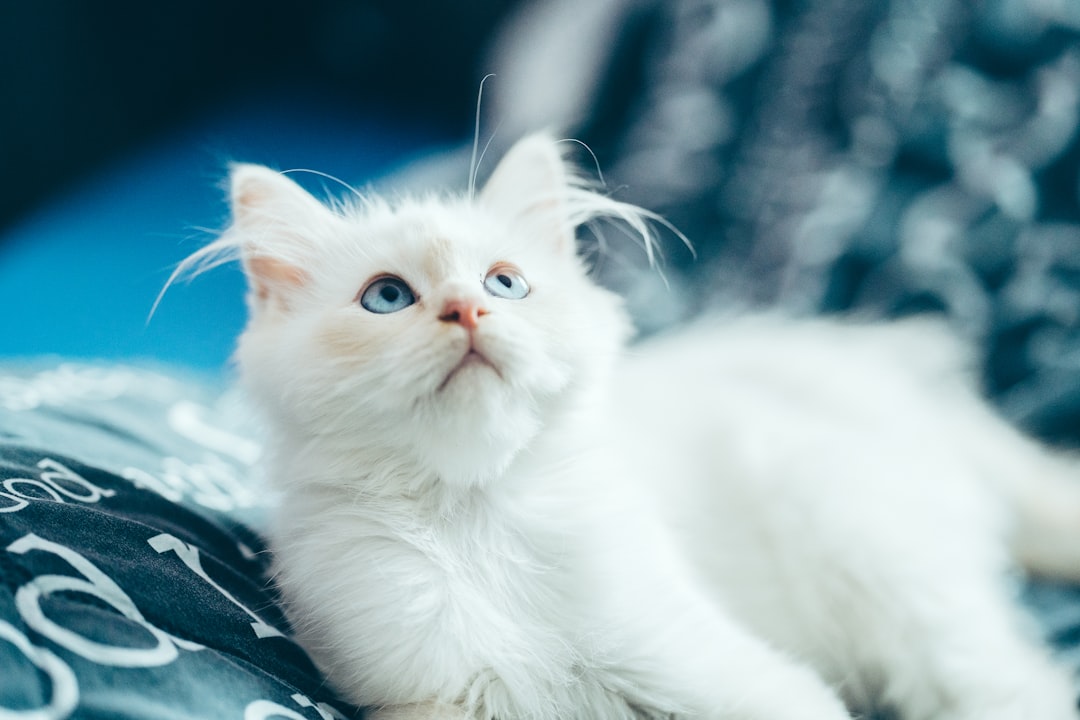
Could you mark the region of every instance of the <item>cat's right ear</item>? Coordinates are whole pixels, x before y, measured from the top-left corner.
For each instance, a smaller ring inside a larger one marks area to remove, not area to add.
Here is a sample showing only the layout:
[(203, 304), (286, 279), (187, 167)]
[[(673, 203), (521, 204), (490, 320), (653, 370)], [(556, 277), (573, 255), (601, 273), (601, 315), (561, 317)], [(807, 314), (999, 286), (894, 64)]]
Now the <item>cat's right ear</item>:
[(238, 234), (241, 259), (254, 298), (259, 305), (273, 299), (286, 304), (290, 294), (303, 286), (310, 279), (303, 267), (312, 250), (310, 234), (333, 213), (299, 185), (281, 173), (259, 165), (238, 164), (231, 167), (229, 178), (229, 189), (232, 218), (232, 232)]
[(480, 203), (489, 209), (515, 221), (532, 222), (544, 236), (554, 238), (557, 247), (574, 252), (575, 247), (573, 230), (569, 218), (567, 199), (570, 186), (567, 168), (558, 145), (550, 136), (544, 133), (537, 133), (517, 141), (498, 164), (479, 196)]

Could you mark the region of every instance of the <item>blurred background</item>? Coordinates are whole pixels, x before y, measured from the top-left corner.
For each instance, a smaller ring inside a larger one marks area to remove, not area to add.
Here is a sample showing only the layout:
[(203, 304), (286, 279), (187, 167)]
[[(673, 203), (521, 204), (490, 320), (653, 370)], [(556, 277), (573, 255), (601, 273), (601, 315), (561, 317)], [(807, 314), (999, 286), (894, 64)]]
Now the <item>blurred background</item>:
[[(242, 321), (242, 287), (235, 271), (222, 270), (169, 291), (151, 323), (145, 318), (172, 265), (212, 237), (225, 221), (220, 178), (231, 159), (326, 172), (354, 184), (463, 185), (480, 78), (496, 72), (485, 88), (482, 141), (492, 138), (491, 158), (526, 131), (547, 127), (590, 144), (610, 193), (663, 213), (695, 242), (696, 258), (667, 236), (664, 280), (609, 228), (603, 253), (595, 236), (583, 238), (601, 280), (624, 293), (644, 334), (717, 308), (780, 307), (793, 314), (850, 313), (872, 318), (936, 312), (976, 346), (984, 388), (1010, 417), (1046, 439), (1080, 446), (1080, 2), (1065, 0), (433, 0), (315, 0), (303, 4), (254, 1), (159, 3), (44, 1), (0, 7), (0, 154), (4, 171), (0, 208), (0, 355), (153, 360), (220, 372)], [(313, 175), (304, 182), (319, 191), (326, 183)]]
[(291, 92), (327, 103), (346, 118), (384, 115), (430, 122), (430, 127), (463, 133), (472, 120), (477, 56), (510, 0), (402, 3), (387, 0), (313, 0), (301, 4), (247, 0), (146, 3), (127, 0), (87, 3), (74, 0), (45, 0), (32, 3), (6, 3), (0, 12), (0, 66), (5, 110), (0, 118), (3, 164), (10, 172), (0, 204), (0, 223), (6, 224), (79, 177), (129, 149), (204, 118), (207, 113), (261, 96), (302, 103), (303, 97), (285, 99), (281, 94)]
[(313, 0), (301, 3), (244, 0), (165, 2), (45, 0), (0, 6), (0, 166), (4, 171), (0, 194), (0, 355), (149, 359), (215, 369), (224, 365), (242, 321), (242, 286), (236, 272), (224, 271), (169, 293), (159, 313), (147, 324), (150, 309), (172, 266), (207, 241), (225, 223), (221, 181), (230, 160), (260, 162), (279, 168), (312, 168), (363, 185), (412, 157), (465, 137), (472, 125), (477, 57), (509, 1), (399, 3), (392, 0)]

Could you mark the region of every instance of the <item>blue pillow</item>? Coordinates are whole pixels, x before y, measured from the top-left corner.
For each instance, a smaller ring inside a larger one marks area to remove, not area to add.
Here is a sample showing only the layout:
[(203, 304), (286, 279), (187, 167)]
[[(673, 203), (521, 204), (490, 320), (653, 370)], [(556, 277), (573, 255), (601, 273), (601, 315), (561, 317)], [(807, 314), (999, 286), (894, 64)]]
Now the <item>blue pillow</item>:
[(95, 717), (124, 718), (321, 718), (357, 716), (359, 710), (336, 700), (302, 649), (293, 642), (269, 576), (269, 556), (257, 531), (269, 498), (251, 472), (259, 446), (235, 429), (242, 417), (200, 382), (122, 366), (98, 367), (63, 365), (40, 371), (11, 371), (0, 375), (0, 629), (0, 709), (37, 713), (40, 718)]

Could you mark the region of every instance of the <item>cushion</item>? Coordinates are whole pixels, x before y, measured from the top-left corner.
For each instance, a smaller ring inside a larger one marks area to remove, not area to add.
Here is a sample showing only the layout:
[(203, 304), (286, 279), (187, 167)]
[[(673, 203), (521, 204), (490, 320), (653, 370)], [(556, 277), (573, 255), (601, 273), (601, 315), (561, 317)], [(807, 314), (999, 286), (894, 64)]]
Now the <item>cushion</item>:
[(247, 433), (237, 430), (243, 418), (229, 398), (204, 379), (130, 367), (65, 365), (12, 369), (0, 376), (0, 707), (42, 718), (89, 717), (128, 718), (323, 718), (356, 716), (357, 710), (335, 699), (304, 652), (293, 641), (269, 577), (269, 555), (257, 531), (271, 498), (251, 471), (259, 449)]

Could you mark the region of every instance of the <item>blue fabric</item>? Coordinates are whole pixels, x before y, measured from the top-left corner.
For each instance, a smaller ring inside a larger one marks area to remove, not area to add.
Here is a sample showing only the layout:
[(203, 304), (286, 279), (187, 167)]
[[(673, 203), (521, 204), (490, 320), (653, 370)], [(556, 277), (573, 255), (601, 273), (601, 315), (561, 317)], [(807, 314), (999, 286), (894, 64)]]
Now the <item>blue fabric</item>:
[(357, 716), (358, 710), (336, 700), (302, 649), (293, 640), (269, 578), (269, 555), (257, 531), (270, 499), (251, 471), (259, 447), (241, 428), (244, 415), (212, 386), (178, 376), (117, 365), (91, 367), (66, 364), (45, 369), (0, 371), (0, 717), (13, 709), (46, 720), (97, 718), (152, 720), (283, 717), (322, 720)]
[[(176, 263), (209, 240), (227, 221), (221, 182), (229, 161), (259, 162), (280, 169), (311, 168), (361, 186), (443, 139), (444, 130), (374, 112), (362, 117), (323, 100), (294, 94), (238, 103), (179, 130), (59, 194), (58, 198), (0, 236), (0, 356), (56, 355), (71, 358), (151, 359), (217, 371), (225, 364), (243, 320), (243, 281), (235, 268), (219, 270), (186, 287), (184, 283), (169, 290), (154, 317), (147, 322), (153, 302)], [(292, 176), (315, 191), (333, 183), (316, 175)]]

